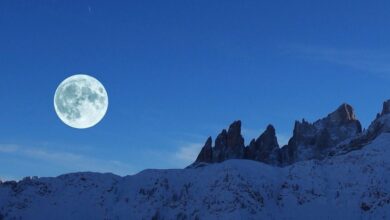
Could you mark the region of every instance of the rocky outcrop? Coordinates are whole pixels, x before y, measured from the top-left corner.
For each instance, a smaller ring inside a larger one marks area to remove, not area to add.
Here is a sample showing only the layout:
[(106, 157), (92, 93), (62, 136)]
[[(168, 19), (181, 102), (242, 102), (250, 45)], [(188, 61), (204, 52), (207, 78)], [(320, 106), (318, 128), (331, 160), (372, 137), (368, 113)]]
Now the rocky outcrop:
[(254, 139), (251, 141), (249, 145), (246, 149), (245, 159), (248, 159), (260, 161), (271, 164), (278, 164), (278, 157), (279, 145), (277, 141), (276, 132), (275, 134), (275, 129), (272, 125), (268, 125), (266, 129), (256, 140)]
[(226, 132), (225, 128), (217, 137), (213, 148), (210, 137), (206, 142), (194, 164), (201, 163), (212, 163), (221, 162), (230, 159), (246, 159), (260, 161), (271, 165), (284, 166), (289, 165), (298, 161), (313, 159), (321, 159), (326, 157), (351, 151), (360, 148), (376, 138), (380, 134), (384, 132), (390, 132), (390, 100), (384, 102), (382, 110), (368, 128), (363, 133), (361, 124), (357, 118), (351, 105), (345, 103), (339, 106), (336, 110), (325, 117), (312, 123), (305, 120), (296, 121), (294, 125), (293, 135), (290, 139), (287, 145), (280, 148), (276, 136), (275, 128), (269, 124), (266, 129), (258, 138), (251, 141), (246, 147), (241, 133), (241, 121), (234, 121)]
[(232, 123), (229, 128), (227, 132), (224, 128), (215, 140), (215, 144), (212, 153), (212, 162), (221, 162), (225, 160), (232, 159), (240, 159), (244, 157), (244, 151), (245, 147), (244, 143), (244, 139), (241, 134), (241, 121), (238, 120)]
[(348, 152), (354, 150), (359, 149), (365, 145), (369, 143), (381, 134), (381, 133), (390, 132), (390, 100), (388, 100), (383, 103), (383, 105), (381, 113), (378, 113), (376, 118), (369, 126), (361, 135), (342, 146), (343, 150), (342, 153)]
[(353, 121), (357, 121), (357, 119), (355, 115), (354, 110), (351, 105), (344, 103), (334, 112), (328, 115), (328, 117), (330, 120), (335, 122), (342, 123)]
[(383, 103), (383, 105), (382, 110), (380, 114), (378, 114), (378, 116), (370, 125), (367, 130), (365, 135), (367, 135), (371, 140), (375, 138), (381, 133), (386, 132), (390, 132), (390, 100), (388, 100)]
[(244, 156), (244, 148), (245, 150), (244, 140), (241, 134), (241, 121), (238, 120), (233, 122), (229, 127), (227, 132), (224, 128), (222, 131), (217, 137), (215, 141), (215, 145), (213, 149), (212, 162), (221, 162), (228, 159), (242, 159)]
[(209, 137), (206, 142), (204, 146), (202, 147), (201, 151), (198, 156), (195, 162), (198, 163), (202, 162), (209, 163), (213, 162), (212, 157), (212, 139), (213, 138)]
[(363, 131), (360, 123), (356, 118), (352, 106), (343, 103), (338, 109), (328, 115), (328, 116), (313, 123), (310, 123), (304, 120), (302, 122), (296, 121), (294, 127), (293, 136), (290, 140), (287, 146), (282, 149), (280, 155), (280, 164), (287, 165), (299, 161), (311, 159), (320, 159), (335, 153), (337, 146), (344, 141), (355, 137)]
[(203, 166), (209, 163), (217, 163), (222, 162), (229, 159), (245, 159), (245, 148), (244, 139), (241, 134), (241, 121), (237, 120), (232, 123), (229, 127), (228, 130), (224, 129), (218, 135), (214, 142), (214, 146), (212, 146), (212, 139), (210, 136), (205, 143), (197, 157), (194, 163), (187, 167), (190, 168), (194, 168)]
[(210, 136), (206, 142), (194, 163), (189, 167), (197, 167), (205, 163), (215, 163), (224, 161), (230, 159), (247, 159), (261, 161), (266, 163), (278, 165), (279, 163), (279, 148), (274, 127), (270, 124), (267, 128), (258, 138), (253, 140), (249, 146), (245, 147), (244, 140), (241, 134), (241, 121), (237, 120), (230, 125), (228, 130), (224, 129), (220, 133), (215, 140), (214, 147), (212, 145), (212, 140)]
[(384, 102), (383, 104), (382, 113), (381, 111), (381, 116), (385, 115), (390, 113), (390, 100), (388, 100)]

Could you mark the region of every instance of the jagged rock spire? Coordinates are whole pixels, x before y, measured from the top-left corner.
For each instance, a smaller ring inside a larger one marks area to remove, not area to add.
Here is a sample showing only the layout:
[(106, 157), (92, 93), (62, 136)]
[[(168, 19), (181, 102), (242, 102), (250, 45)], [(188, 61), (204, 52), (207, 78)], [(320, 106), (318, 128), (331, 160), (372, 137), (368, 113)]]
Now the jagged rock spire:
[(274, 164), (278, 163), (277, 161), (279, 146), (277, 140), (275, 129), (271, 124), (269, 125), (268, 125), (266, 129), (257, 139), (253, 139), (250, 144), (247, 148), (246, 152), (245, 159), (250, 159), (264, 162)]
[(241, 134), (241, 121), (237, 120), (232, 123), (229, 128), (227, 132), (224, 128), (222, 131), (217, 137), (215, 141), (215, 146), (213, 152), (213, 162), (221, 162), (227, 159), (242, 159), (244, 155), (244, 150), (245, 146), (244, 144), (244, 140)]
[(244, 140), (241, 134), (241, 121), (239, 120), (235, 121), (229, 126), (229, 128), (227, 134), (227, 147), (232, 148), (240, 147), (244, 147)]
[(212, 161), (212, 139), (210, 136), (206, 141), (199, 154), (196, 160), (196, 162), (202, 162), (211, 163)]
[(389, 114), (390, 112), (390, 100), (386, 100), (388, 101), (383, 102), (383, 106), (382, 110), (381, 115)]

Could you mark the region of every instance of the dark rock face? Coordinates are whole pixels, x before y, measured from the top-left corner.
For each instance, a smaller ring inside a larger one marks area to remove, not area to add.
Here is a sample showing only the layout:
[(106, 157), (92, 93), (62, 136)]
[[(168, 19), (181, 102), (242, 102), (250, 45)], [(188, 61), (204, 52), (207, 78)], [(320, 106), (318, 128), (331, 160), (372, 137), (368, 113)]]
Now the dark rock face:
[(294, 128), (293, 135), (285, 149), (282, 149), (280, 156), (280, 163), (283, 165), (287, 165), (298, 161), (310, 159), (320, 159), (334, 153), (338, 144), (348, 139), (355, 137), (362, 132), (361, 124), (356, 118), (353, 108), (347, 104), (342, 104), (337, 110), (331, 113), (326, 117), (311, 124), (303, 119), (302, 122), (296, 121)]
[(238, 121), (233, 122), (229, 127), (227, 134), (227, 144), (228, 148), (233, 150), (233, 151), (237, 150), (239, 154), (243, 155), (244, 141), (244, 140), (241, 134), (241, 121), (238, 120)]
[(233, 122), (229, 127), (227, 132), (224, 128), (222, 131), (217, 137), (215, 141), (215, 146), (213, 150), (213, 162), (221, 162), (228, 159), (239, 159), (243, 158), (244, 154), (245, 145), (244, 144), (244, 140), (241, 134), (241, 121), (238, 120)]
[(343, 123), (351, 121), (357, 121), (353, 108), (348, 104), (344, 103), (334, 112), (328, 115), (329, 119), (336, 122)]
[(241, 133), (241, 121), (235, 121), (230, 125), (228, 130), (223, 130), (217, 137), (215, 141), (214, 147), (212, 147), (211, 138), (207, 140), (205, 145), (202, 149), (195, 163), (211, 163), (220, 162), (230, 159), (247, 159), (259, 161), (272, 165), (283, 166), (291, 164), (299, 161), (311, 159), (321, 159), (325, 157), (334, 155), (346, 149), (359, 146), (373, 139), (382, 132), (390, 131), (390, 100), (383, 103), (383, 111), (370, 126), (366, 132), (362, 133), (362, 127), (359, 121), (356, 117), (353, 108), (348, 104), (342, 104), (336, 110), (325, 117), (314, 122), (310, 123), (304, 120), (295, 122), (294, 126), (293, 135), (290, 139), (287, 145), (280, 148), (276, 137), (276, 133), (275, 129), (272, 125), (268, 125), (266, 129), (257, 139), (253, 139), (246, 148)]
[(273, 126), (272, 125), (268, 125), (264, 133), (261, 134), (257, 139), (253, 139), (248, 147), (247, 146), (246, 152), (245, 159), (248, 159), (260, 161), (271, 164), (277, 164), (278, 158), (279, 145), (277, 141), (275, 130)]
[(383, 103), (382, 113), (381, 111), (381, 116), (386, 115), (384, 114), (389, 114), (390, 112), (390, 100), (388, 100)]
[(367, 130), (367, 134), (365, 134), (369, 136), (373, 139), (377, 137), (380, 133), (386, 132), (390, 132), (390, 100), (388, 100), (383, 103), (381, 114), (378, 114), (378, 116), (370, 125)]
[(212, 161), (212, 139), (213, 138), (209, 137), (206, 142), (198, 156), (195, 162), (202, 162), (211, 163)]
[(345, 152), (350, 152), (348, 151), (359, 149), (373, 140), (377, 137), (382, 133), (386, 132), (390, 132), (390, 100), (388, 100), (383, 103), (383, 105), (381, 113), (378, 113), (376, 118), (370, 125), (366, 131), (359, 136), (343, 146), (344, 153)]

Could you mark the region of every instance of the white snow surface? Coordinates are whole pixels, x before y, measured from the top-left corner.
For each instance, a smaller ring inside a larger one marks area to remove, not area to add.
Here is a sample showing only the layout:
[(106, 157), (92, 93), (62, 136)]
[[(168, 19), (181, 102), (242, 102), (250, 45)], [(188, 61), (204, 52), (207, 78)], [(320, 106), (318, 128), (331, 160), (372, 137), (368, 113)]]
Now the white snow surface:
[(4, 183), (0, 185), (0, 219), (168, 219), (279, 219), (390, 219), (390, 133), (384, 133), (371, 143), (359, 150), (321, 160), (302, 161), (282, 168), (247, 160), (229, 160), (224, 162), (191, 169), (145, 170), (135, 175), (122, 177), (111, 174), (91, 173), (72, 173), (53, 178), (28, 178), (16, 183)]

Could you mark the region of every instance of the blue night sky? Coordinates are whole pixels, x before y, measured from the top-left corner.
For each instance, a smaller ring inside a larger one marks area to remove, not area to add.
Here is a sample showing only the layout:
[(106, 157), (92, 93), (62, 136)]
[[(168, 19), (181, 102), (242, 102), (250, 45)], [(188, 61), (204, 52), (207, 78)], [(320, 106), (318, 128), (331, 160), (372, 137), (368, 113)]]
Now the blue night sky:
[[(67, 172), (86, 171), (113, 172), (120, 175), (131, 174), (150, 168), (183, 168), (194, 160), (201, 146), (209, 135), (214, 137), (234, 120), (241, 119), (246, 143), (261, 133), (270, 122), (275, 126), (281, 142), (285, 143), (291, 135), (294, 121), (303, 118), (312, 121), (324, 116), (345, 102), (354, 106), (357, 115), (365, 128), (381, 109), (382, 102), (390, 97), (390, 4), (386, 1), (347, 1), (156, 1), (65, 1), (6, 1), (0, 1), (0, 178), (12, 179), (29, 175), (54, 176)], [(55, 89), (66, 77), (78, 73), (90, 74), (100, 80), (107, 89), (110, 105), (105, 118), (93, 128), (82, 130), (70, 128), (61, 122), (54, 111), (53, 100)]]

